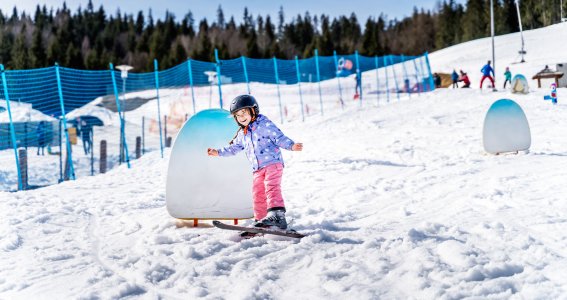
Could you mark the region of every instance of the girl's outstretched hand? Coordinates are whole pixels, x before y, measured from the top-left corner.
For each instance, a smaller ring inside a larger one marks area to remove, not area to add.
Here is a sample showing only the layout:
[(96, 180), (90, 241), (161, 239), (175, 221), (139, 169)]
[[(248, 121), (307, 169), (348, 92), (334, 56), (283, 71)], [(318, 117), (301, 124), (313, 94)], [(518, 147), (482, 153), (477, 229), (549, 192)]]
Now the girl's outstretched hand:
[(207, 153), (210, 156), (217, 156), (219, 155), (217, 150), (212, 148), (208, 148)]
[(291, 149), (293, 150), (291, 151), (302, 151), (303, 147), (303, 144), (301, 143), (297, 143), (293, 144), (293, 145)]

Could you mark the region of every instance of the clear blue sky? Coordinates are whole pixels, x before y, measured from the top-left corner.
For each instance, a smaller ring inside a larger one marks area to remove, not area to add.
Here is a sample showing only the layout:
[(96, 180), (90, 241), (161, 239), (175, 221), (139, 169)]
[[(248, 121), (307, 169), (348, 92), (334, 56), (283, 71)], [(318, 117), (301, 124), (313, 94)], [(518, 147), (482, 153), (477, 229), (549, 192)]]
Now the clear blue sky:
[[(102, 4), (108, 14), (114, 14), (119, 7), (122, 13), (135, 14), (141, 9), (147, 17), (148, 9), (152, 9), (154, 19), (163, 19), (166, 10), (172, 12), (178, 21), (190, 10), (191, 10), (197, 22), (203, 18), (213, 22), (216, 18), (216, 9), (221, 5), (227, 20), (233, 15), (237, 23), (241, 23), (244, 7), (248, 7), (249, 12), (256, 17), (259, 13), (263, 16), (269, 14), (276, 24), (279, 7), (283, 5), (285, 17), (287, 22), (299, 14), (303, 15), (308, 10), (312, 16), (323, 14), (333, 17), (344, 15), (349, 16), (353, 11), (357, 16), (362, 26), (368, 17), (376, 17), (383, 13), (390, 20), (395, 18), (399, 19), (411, 15), (414, 6), (428, 10), (433, 10), (439, 0), (416, 0), (412, 1), (404, 0), (393, 1), (389, 0), (299, 0), (246, 0), (219, 1), (215, 0), (122, 0), (93, 0), (93, 5), (97, 10)], [(49, 8), (62, 7), (63, 1), (29, 0), (0, 0), (0, 8), (4, 15), (11, 15), (14, 5), (18, 8), (19, 14), (23, 11), (33, 14), (37, 5), (43, 6), (44, 4)], [(74, 13), (79, 6), (86, 8), (88, 0), (67, 0), (66, 4)], [(466, 0), (458, 0), (457, 3), (464, 3)]]

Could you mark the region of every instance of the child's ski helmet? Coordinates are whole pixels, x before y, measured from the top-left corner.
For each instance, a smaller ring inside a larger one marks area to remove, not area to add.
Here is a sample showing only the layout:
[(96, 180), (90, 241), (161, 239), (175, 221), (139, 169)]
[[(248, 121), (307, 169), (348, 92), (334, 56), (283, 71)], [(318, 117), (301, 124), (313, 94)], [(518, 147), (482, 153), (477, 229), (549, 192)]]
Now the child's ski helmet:
[(254, 114), (256, 117), (259, 113), (259, 106), (256, 100), (253, 96), (246, 94), (238, 96), (232, 100), (230, 107), (230, 113), (233, 114), (235, 113), (239, 110), (243, 108), (249, 108), (253, 109)]

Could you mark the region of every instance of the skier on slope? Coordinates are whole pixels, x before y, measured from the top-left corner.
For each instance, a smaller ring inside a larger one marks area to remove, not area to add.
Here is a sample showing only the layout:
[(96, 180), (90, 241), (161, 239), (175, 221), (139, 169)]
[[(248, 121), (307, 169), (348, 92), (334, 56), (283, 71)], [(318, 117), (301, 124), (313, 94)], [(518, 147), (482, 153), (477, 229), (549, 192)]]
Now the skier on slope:
[[(481, 70), (483, 76), (480, 83), (480, 87), (482, 90), (483, 81), (487, 78), (491, 81), (493, 89), (495, 87), (494, 78), (493, 80), (494, 72), (494, 71), (492, 67), (491, 66), (491, 61), (489, 60), (486, 65), (483, 66)], [(490, 75), (492, 72), (492, 76)]]
[[(281, 182), (284, 166), (280, 148), (293, 151), (302, 151), (303, 147), (302, 143), (296, 143), (285, 135), (274, 123), (265, 116), (259, 113), (259, 105), (252, 95), (240, 95), (233, 100), (230, 106), (230, 111), (240, 128), (228, 146), (220, 149), (208, 148), (208, 156), (232, 156), (243, 150), (252, 165), (253, 171), (253, 201), (254, 215), (256, 222), (254, 227), (276, 227), (280, 229), (287, 229), (287, 222), (284, 215), (286, 211), (281, 191)], [(241, 236), (252, 236), (255, 234), (244, 232)]]

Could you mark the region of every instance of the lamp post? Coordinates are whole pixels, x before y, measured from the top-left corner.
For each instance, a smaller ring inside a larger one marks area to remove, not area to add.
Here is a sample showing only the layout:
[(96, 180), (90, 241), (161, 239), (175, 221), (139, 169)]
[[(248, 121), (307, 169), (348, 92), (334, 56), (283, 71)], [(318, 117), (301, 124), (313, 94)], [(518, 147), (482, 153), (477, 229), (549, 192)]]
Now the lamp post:
[[(128, 76), (128, 71), (132, 69), (133, 69), (133, 67), (128, 65), (120, 65), (115, 68), (121, 71), (121, 77), (123, 81), (123, 89), (122, 112), (119, 112), (122, 116), (123, 121), (120, 123), (125, 125), (126, 100), (126, 80)], [(120, 162), (121, 164), (124, 160), (124, 135), (125, 129), (124, 127), (122, 131), (121, 129), (120, 146)]]

